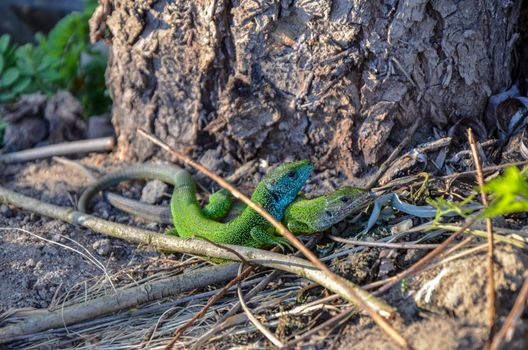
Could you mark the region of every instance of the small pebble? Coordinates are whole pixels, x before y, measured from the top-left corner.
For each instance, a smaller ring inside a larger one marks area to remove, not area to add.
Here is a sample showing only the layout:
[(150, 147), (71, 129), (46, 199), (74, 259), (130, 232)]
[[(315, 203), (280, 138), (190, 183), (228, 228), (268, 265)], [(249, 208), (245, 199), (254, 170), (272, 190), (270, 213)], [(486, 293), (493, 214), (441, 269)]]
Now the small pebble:
[(147, 182), (142, 191), (141, 200), (143, 202), (151, 204), (155, 204), (163, 197), (164, 193), (168, 192), (168, 185), (163, 182), (159, 180), (153, 180)]
[(5, 218), (11, 218), (14, 216), (14, 212), (8, 206), (4, 204), (3, 204), (1, 205), (0, 206), (0, 214)]
[(93, 243), (92, 247), (98, 254), (102, 256), (106, 256), (109, 255), (112, 249), (111, 242), (109, 239), (102, 239)]
[(35, 262), (34, 259), (30, 258), (25, 262), (25, 266), (28, 267), (33, 267), (35, 266)]

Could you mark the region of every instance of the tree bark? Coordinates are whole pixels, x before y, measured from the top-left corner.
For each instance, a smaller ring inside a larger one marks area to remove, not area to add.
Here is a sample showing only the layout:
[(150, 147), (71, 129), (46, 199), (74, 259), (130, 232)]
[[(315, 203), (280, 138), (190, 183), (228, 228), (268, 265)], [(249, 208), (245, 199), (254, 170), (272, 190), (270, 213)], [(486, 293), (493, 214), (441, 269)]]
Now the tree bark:
[(516, 30), (522, 1), (456, 0), (389, 0), (381, 2), (365, 0), (259, 0), (139, 1), (107, 0), (104, 22), (112, 36), (111, 54), (107, 74), (108, 86), (114, 102), (113, 120), (118, 136), (119, 151), (124, 159), (144, 161), (159, 151), (135, 134), (136, 127), (144, 127), (178, 149), (195, 148), (195, 156), (218, 157), (220, 163), (242, 163), (254, 158), (263, 158), (278, 162), (288, 157), (309, 158), (320, 168), (335, 168), (350, 177), (358, 176), (382, 162), (403, 136), (406, 129), (419, 117), (422, 123), (413, 139), (414, 143), (431, 139), (433, 128), (441, 135), (461, 117), (481, 121), (488, 96), (510, 87), (513, 67), (512, 53), (519, 36)]

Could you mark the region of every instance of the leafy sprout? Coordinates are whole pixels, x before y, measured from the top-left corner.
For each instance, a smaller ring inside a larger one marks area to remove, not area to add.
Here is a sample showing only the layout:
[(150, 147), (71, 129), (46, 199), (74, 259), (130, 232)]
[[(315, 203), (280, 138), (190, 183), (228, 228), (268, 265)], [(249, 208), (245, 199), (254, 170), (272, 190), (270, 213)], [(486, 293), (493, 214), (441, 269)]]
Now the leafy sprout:
[(11, 42), (9, 35), (5, 34), (0, 37), (0, 102), (12, 100), (20, 95), (40, 91), (50, 94), (62, 89), (70, 90), (81, 102), (86, 115), (99, 114), (107, 112), (111, 102), (106, 90), (104, 76), (107, 60), (106, 54), (100, 51), (93, 50), (89, 42), (89, 30), (88, 21), (95, 8), (96, 1), (88, 0), (84, 12), (74, 12), (61, 19), (55, 26), (48, 35), (36, 34), (36, 45), (28, 44), (19, 46)]
[(433, 226), (437, 225), (442, 217), (446, 215), (453, 214), (466, 218), (475, 210), (470, 205), (473, 200), (476, 194), (472, 194), (463, 200), (458, 202), (452, 201), (447, 200), (441, 197), (436, 198), (432, 199), (427, 199), (427, 203), (436, 208), (437, 210), (436, 215), (433, 221)]
[(524, 212), (528, 211), (528, 182), (525, 175), (516, 166), (511, 166), (506, 168), (503, 175), (496, 178), (485, 184), (484, 189), (486, 192), (493, 195), (493, 199), (489, 206), (484, 210), (483, 217), (493, 217), (501, 215)]

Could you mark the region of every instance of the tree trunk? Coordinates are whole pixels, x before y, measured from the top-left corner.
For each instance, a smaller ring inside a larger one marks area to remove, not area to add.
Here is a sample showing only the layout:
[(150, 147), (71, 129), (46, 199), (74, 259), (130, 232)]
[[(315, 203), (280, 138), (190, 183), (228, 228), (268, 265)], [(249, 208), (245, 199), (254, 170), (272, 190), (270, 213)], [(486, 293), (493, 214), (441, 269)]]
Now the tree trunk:
[(242, 163), (257, 157), (277, 161), (286, 157), (309, 158), (320, 168), (335, 168), (350, 176), (358, 176), (382, 161), (399, 142), (408, 127), (419, 117), (421, 125), (413, 138), (413, 143), (431, 139), (433, 127), (441, 134), (462, 117), (482, 119), (488, 96), (511, 86), (512, 52), (519, 36), (516, 31), (522, 1), (464, 0), (347, 1), (343, 0), (209, 0), (139, 1), (109, 0), (94, 17), (100, 16), (99, 26), (105, 22), (112, 38), (111, 54), (107, 74), (109, 89), (114, 102), (113, 120), (118, 136), (119, 151), (123, 158), (145, 160), (159, 151), (135, 133), (137, 127), (144, 127), (178, 149), (195, 148), (195, 156), (216, 157), (227, 163)]

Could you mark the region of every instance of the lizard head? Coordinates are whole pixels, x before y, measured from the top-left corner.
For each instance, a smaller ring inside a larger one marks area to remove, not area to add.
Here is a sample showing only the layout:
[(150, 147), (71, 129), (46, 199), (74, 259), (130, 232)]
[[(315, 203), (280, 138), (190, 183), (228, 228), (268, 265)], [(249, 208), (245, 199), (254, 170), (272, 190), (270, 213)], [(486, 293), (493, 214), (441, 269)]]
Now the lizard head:
[(369, 192), (355, 187), (345, 186), (325, 196), (323, 204), (319, 209), (319, 223), (320, 225), (319, 230), (323, 230), (345, 219), (349, 215), (353, 213), (357, 213), (364, 209), (372, 200), (372, 194)]
[(311, 199), (303, 199), (295, 201), (286, 209), (285, 216), (288, 222), (288, 227), (292, 232), (299, 233), (310, 233), (323, 231), (346, 218), (350, 214), (359, 212), (367, 206), (372, 200), (372, 194), (364, 190), (349, 186), (345, 186), (329, 194)]
[(285, 163), (277, 167), (265, 176), (262, 181), (267, 191), (274, 199), (277, 205), (284, 207), (293, 201), (301, 189), (308, 178), (313, 168), (312, 164), (307, 160)]

